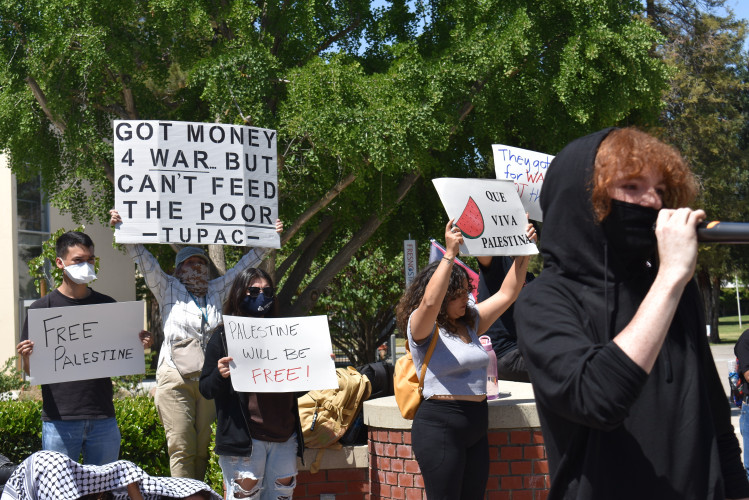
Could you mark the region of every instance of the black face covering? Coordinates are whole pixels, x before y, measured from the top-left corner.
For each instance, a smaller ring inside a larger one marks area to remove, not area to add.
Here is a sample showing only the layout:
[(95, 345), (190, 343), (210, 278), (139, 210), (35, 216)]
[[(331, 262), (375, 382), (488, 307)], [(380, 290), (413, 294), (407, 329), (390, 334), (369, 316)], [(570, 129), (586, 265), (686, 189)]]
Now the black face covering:
[(273, 305), (274, 299), (272, 296), (266, 297), (264, 293), (260, 293), (257, 297), (251, 297), (247, 294), (239, 304), (239, 309), (245, 316), (256, 317), (264, 317)]
[(657, 241), (655, 233), (655, 225), (659, 210), (613, 199), (611, 199), (611, 212), (602, 223), (603, 230), (610, 246), (624, 264), (643, 262), (652, 256), (657, 250)]

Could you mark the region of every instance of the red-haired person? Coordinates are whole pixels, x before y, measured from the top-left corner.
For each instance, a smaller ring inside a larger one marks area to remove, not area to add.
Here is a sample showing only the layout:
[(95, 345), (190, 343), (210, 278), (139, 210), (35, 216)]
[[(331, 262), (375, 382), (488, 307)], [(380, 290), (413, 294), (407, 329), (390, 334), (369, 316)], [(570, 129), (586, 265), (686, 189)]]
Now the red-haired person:
[(533, 384), (551, 475), (550, 499), (716, 499), (749, 497), (749, 484), (742, 464), (725, 393), (707, 342), (702, 302), (694, 278), (697, 254), (696, 226), (706, 217), (704, 211), (687, 208), (697, 194), (697, 181), (679, 152), (649, 134), (629, 128), (603, 130), (574, 141), (564, 148), (549, 166), (540, 199), (544, 220), (541, 248), (545, 266), (539, 276), (524, 289), (514, 307), (519, 345)]

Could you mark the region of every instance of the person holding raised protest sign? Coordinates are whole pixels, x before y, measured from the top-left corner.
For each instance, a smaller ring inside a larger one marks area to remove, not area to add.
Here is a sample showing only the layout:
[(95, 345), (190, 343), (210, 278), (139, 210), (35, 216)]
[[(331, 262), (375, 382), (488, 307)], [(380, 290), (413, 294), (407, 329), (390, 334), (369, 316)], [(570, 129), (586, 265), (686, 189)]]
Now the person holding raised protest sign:
[[(229, 498), (241, 498), (248, 497), (269, 500), (279, 498), (291, 498), (295, 487), (296, 467), (296, 456), (302, 457), (304, 446), (296, 394), (291, 392), (277, 393), (236, 392), (232, 386), (230, 368), (233, 358), (229, 356), (225, 330), (223, 324), (217, 328), (208, 344), (205, 361), (200, 378), (200, 391), (206, 398), (215, 400), (217, 419), (215, 452), (219, 457), (226, 493)], [(224, 315), (254, 317), (278, 317), (272, 278), (262, 270), (251, 268), (243, 271), (235, 280), (223, 308)]]
[[(163, 271), (155, 257), (141, 244), (124, 244), (127, 253), (137, 264), (149, 288), (159, 303), (165, 339), (160, 350), (156, 376), (157, 380), (155, 403), (165, 430), (170, 458), (170, 470), (173, 477), (187, 477), (203, 480), (208, 466), (211, 425), (215, 418), (215, 408), (199, 392), (198, 383), (205, 347), (212, 332), (221, 321), (221, 306), (234, 279), (242, 270), (259, 264), (269, 249), (251, 248), (234, 267), (218, 278), (209, 281), (209, 259), (202, 249), (190, 246), (182, 248), (176, 255), (174, 275), (169, 275)], [(110, 224), (114, 226), (123, 222), (117, 210), (111, 210)], [(283, 232), (283, 223), (277, 219), (276, 232)]]
[(716, 499), (749, 497), (749, 482), (741, 462), (739, 445), (730, 421), (730, 408), (707, 341), (702, 301), (693, 277), (697, 258), (697, 225), (706, 217), (703, 211), (686, 208), (697, 193), (697, 181), (679, 152), (650, 135), (635, 129), (609, 128), (570, 142), (551, 163), (541, 194), (544, 225), (541, 246), (545, 269), (524, 289), (515, 307), (519, 344), (531, 377), (549, 463), (551, 482), (549, 498), (604, 499)]
[[(113, 404), (113, 390), (111, 378), (107, 377), (42, 385), (42, 449), (63, 453), (76, 461), (82, 453), (84, 464), (102, 465), (118, 459), (121, 439)], [(76, 306), (111, 303), (116, 300), (87, 287), (96, 278), (94, 244), (90, 237), (83, 232), (71, 231), (63, 234), (56, 241), (56, 266), (63, 271), (63, 280), (60, 286), (31, 305), (29, 309)], [(29, 338), (28, 321), (27, 317), (17, 349), (22, 360), (24, 371), (30, 374), (30, 361), (33, 355), (34, 344)], [(144, 348), (151, 346), (151, 334), (142, 330), (139, 335)]]
[[(486, 396), (486, 377), (489, 358), (478, 338), (515, 301), (524, 283), (529, 256), (518, 257), (497, 293), (474, 306), (469, 304), (470, 283), (463, 267), (453, 265), (463, 241), (462, 233), (450, 219), (445, 230), (445, 255), (419, 272), (399, 302), (396, 311), (398, 329), (406, 335), (418, 375), (433, 336), (437, 334), (436, 345), (427, 366), (423, 389), (423, 400), (413, 420), (412, 431), (413, 450), (422, 473), (427, 497), (431, 500), (483, 499), (489, 472), (488, 411)], [(535, 228), (529, 223), (526, 227), (526, 237), (532, 241), (536, 239)]]

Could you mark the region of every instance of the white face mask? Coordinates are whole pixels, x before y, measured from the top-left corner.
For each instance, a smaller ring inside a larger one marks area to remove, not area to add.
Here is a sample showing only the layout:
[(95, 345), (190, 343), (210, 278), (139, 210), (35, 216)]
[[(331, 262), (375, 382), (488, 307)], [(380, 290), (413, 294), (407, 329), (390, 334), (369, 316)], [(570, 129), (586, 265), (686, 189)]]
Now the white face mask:
[(77, 284), (86, 284), (91, 282), (97, 278), (95, 272), (94, 265), (87, 262), (82, 262), (68, 266), (64, 266), (64, 269), (70, 279)]

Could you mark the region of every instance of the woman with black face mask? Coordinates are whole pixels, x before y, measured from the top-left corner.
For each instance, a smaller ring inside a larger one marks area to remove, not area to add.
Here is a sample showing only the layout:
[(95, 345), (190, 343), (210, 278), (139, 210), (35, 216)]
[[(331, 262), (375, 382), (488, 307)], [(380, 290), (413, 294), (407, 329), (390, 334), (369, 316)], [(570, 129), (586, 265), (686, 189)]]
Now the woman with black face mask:
[[(205, 362), (199, 381), (200, 392), (206, 399), (214, 399), (217, 413), (217, 421), (215, 453), (219, 456), (227, 499), (254, 497), (260, 491), (260, 499), (291, 498), (295, 485), (297, 456), (302, 457), (303, 443), (296, 393), (254, 393), (236, 392), (231, 385), (229, 365), (232, 359), (228, 354), (224, 327), (222, 323), (215, 331), (206, 348)], [(223, 308), (223, 315), (255, 317), (274, 317), (278, 315), (272, 278), (261, 269), (247, 268), (235, 279)]]

